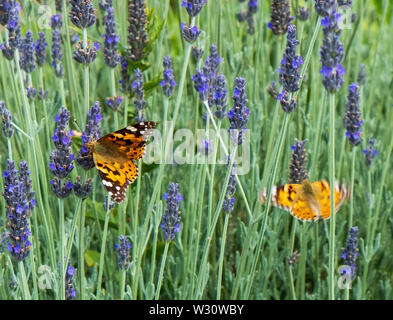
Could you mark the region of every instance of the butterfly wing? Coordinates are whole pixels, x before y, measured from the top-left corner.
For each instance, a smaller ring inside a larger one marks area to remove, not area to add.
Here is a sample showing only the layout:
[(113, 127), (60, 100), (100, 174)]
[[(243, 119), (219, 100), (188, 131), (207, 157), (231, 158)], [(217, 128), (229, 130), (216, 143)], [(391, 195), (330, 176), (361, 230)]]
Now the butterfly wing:
[[(319, 203), (320, 203), (321, 215), (323, 219), (330, 219), (330, 193), (331, 191), (329, 182), (325, 180), (320, 180), (322, 181), (317, 181), (312, 183), (312, 187), (317, 198)], [(334, 196), (335, 212), (337, 212), (345, 199), (349, 197), (349, 192), (345, 186), (346, 185), (339, 185), (336, 181), (335, 185)]]
[[(302, 184), (287, 184), (283, 186), (273, 187), (272, 191), (271, 200), (272, 205), (279, 207), (291, 213), (295, 217), (300, 220), (305, 221), (313, 221), (317, 219), (317, 215), (314, 209), (310, 206), (310, 202), (303, 192), (303, 188)], [(260, 195), (260, 199), (262, 203), (266, 202), (267, 196), (266, 189)]]
[(131, 161), (126, 161), (122, 163), (109, 160), (103, 157), (99, 154), (94, 154), (94, 162), (102, 180), (103, 185), (113, 200), (119, 203), (125, 199), (126, 191), (129, 185), (134, 182), (138, 175), (138, 167)]
[(98, 143), (106, 144), (109, 148), (113, 150), (117, 150), (124, 154), (130, 160), (138, 160), (142, 158), (144, 153), (146, 142), (153, 130), (156, 126), (156, 122), (149, 122), (142, 122), (131, 125), (119, 130), (112, 133), (108, 134), (97, 140), (97, 144)]

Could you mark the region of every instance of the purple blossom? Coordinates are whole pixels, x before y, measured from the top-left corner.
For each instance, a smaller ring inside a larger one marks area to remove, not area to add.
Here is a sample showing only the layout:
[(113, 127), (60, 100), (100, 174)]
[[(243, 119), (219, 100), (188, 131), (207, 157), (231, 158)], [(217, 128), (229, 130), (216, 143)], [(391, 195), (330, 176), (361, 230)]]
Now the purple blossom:
[(179, 204), (183, 199), (183, 198), (178, 189), (178, 183), (170, 183), (169, 187), (168, 192), (163, 195), (163, 199), (166, 200), (166, 207), (164, 215), (162, 216), (162, 220), (161, 227), (163, 231), (165, 240), (168, 241), (172, 241), (175, 237), (176, 233), (180, 232), (180, 215)]

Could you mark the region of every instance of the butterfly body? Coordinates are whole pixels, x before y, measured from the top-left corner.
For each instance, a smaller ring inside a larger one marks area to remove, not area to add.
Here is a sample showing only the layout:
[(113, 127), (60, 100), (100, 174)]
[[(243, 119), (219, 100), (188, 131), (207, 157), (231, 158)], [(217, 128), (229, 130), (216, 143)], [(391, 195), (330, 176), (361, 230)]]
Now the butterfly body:
[(143, 157), (146, 142), (152, 131), (156, 127), (156, 122), (141, 122), (136, 124), (111, 133), (104, 136), (95, 141), (86, 143), (86, 146), (92, 154), (95, 165), (102, 179), (103, 185), (113, 200), (119, 203), (125, 199), (125, 194), (128, 187), (138, 177), (138, 168), (135, 162)]
[[(321, 180), (314, 182), (305, 181), (301, 184), (287, 184), (283, 186), (273, 187), (271, 194), (271, 202), (272, 204), (290, 212), (295, 217), (303, 221), (315, 221), (319, 219), (330, 219), (330, 197), (331, 191), (330, 184), (325, 180)], [(349, 193), (344, 185), (336, 185), (334, 187), (334, 194), (335, 212), (337, 212), (342, 203), (349, 195)], [(267, 193), (265, 189), (264, 191), (260, 193), (259, 198), (262, 203), (265, 203), (267, 199)]]

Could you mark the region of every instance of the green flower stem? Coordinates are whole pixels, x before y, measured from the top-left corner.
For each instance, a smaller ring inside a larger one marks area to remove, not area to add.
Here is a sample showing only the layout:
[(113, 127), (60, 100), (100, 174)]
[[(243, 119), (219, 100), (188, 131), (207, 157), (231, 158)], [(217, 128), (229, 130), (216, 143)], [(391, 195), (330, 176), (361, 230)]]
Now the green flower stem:
[(160, 295), (161, 285), (162, 287), (163, 274), (166, 262), (166, 260), (168, 252), (169, 244), (171, 242), (166, 241), (164, 251), (162, 258), (159, 274), (158, 282), (157, 284), (157, 288), (155, 296), (155, 300), (158, 300)]
[(107, 197), (107, 206), (104, 225), (104, 230), (103, 230), (101, 246), (100, 255), (99, 266), (99, 270), (96, 294), (98, 298), (99, 297), (101, 296), (101, 292), (102, 278), (104, 266), (104, 262), (106, 246), (108, 230), (108, 225), (111, 212), (109, 208), (109, 200)]
[[(257, 264), (258, 264), (267, 223), (269, 208), (270, 210), (271, 193), (278, 169), (279, 161), (283, 147), (289, 122), (290, 114), (285, 113), (283, 123), (279, 137), (279, 142), (277, 146), (277, 150), (275, 153), (275, 158), (273, 170), (271, 175), (269, 181), (267, 188), (267, 196), (265, 209), (263, 214), (262, 229), (259, 233), (260, 235), (258, 243), (256, 249), (256, 253), (252, 260), (252, 264), (250, 273), (250, 281), (247, 281), (246, 290), (246, 297), (248, 297), (252, 287), (254, 283), (253, 279), (255, 278)], [(236, 297), (239, 287), (240, 283), (239, 284), (240, 278), (236, 277), (234, 289), (232, 296)], [(246, 250), (243, 250), (242, 255), (247, 253), (245, 252), (249, 250), (249, 245), (248, 241), (246, 242), (247, 246), (245, 246)], [(244, 265), (244, 258), (241, 258), (241, 266)], [(239, 268), (239, 275), (242, 275), (242, 273)], [(252, 235), (254, 232), (249, 232), (248, 234)]]
[(335, 182), (335, 94), (329, 94), (329, 160), (328, 158), (329, 166), (329, 182), (331, 187), (330, 190), (330, 221), (329, 244), (329, 258), (328, 281), (328, 296), (330, 300), (335, 300), (335, 253), (335, 226), (336, 222), (335, 218), (335, 190), (334, 186)]
[(125, 287), (126, 281), (127, 270), (122, 270), (122, 274), (120, 290), (120, 300), (124, 300), (125, 291)]
[(193, 296), (197, 299), (201, 299), (204, 289), (202, 286), (203, 279), (205, 278), (206, 269), (208, 265), (207, 260), (211, 243), (215, 230), (218, 219), (220, 215), (225, 198), (227, 188), (231, 174), (234, 162), (235, 155), (237, 151), (237, 146), (234, 147), (231, 153), (230, 158), (229, 164), (227, 168), (225, 179), (221, 191), (220, 196), (213, 219), (212, 223), (207, 236), (204, 243), (202, 253), (203, 251), (203, 255), (200, 261), (200, 267), (199, 272), (197, 278), (197, 287)]
[[(356, 152), (357, 148), (355, 147), (352, 148), (351, 167), (351, 176), (350, 193), (355, 195), (354, 190), (355, 170), (355, 166)], [(354, 206), (353, 201), (354, 203), (354, 198), (352, 195), (350, 198), (350, 209), (348, 225), (349, 228), (353, 226), (353, 216)]]
[(31, 300), (31, 296), (29, 291), (29, 287), (27, 281), (26, 275), (24, 267), (24, 263), (23, 261), (19, 261), (18, 264), (20, 278), (20, 282), (22, 285), (22, 295), (24, 300)]
[[(68, 6), (66, 0), (62, 0), (62, 20), (64, 24), (65, 33), (63, 37), (63, 41), (65, 45), (65, 63), (66, 67), (65, 73), (67, 76), (67, 82), (69, 85), (70, 94), (68, 95), (70, 99), (70, 104), (72, 108), (72, 114), (79, 113), (79, 123), (84, 122), (83, 113), (83, 108), (81, 108), (79, 102), (79, 98), (80, 90), (77, 89), (77, 81), (74, 80), (78, 78), (75, 73), (74, 66), (72, 57), (73, 51), (71, 45), (69, 34), (69, 18), (67, 10)], [(63, 103), (65, 106), (66, 104), (64, 101)]]
[[(84, 77), (83, 75), (84, 81), (84, 100), (83, 117), (83, 121), (86, 122), (88, 110), (89, 108), (89, 103), (90, 99), (89, 98), (89, 65), (84, 63), (83, 67)], [(86, 48), (87, 46), (87, 28), (85, 28), (81, 31), (83, 31), (83, 47)]]
[[(115, 97), (116, 95), (115, 75), (114, 69), (115, 68), (110, 68), (110, 76), (111, 82), (110, 80), (111, 90), (111, 97)], [(118, 130), (119, 128), (118, 111), (114, 111), (115, 128), (117, 128), (114, 130)]]
[[(78, 208), (81, 202), (81, 207), (80, 214), (78, 209), (79, 225), (79, 234), (78, 238), (79, 242), (78, 253), (78, 261), (79, 281), (79, 295), (81, 300), (85, 299), (85, 262), (84, 256), (85, 250), (85, 222), (86, 206), (86, 202), (78, 198)], [(84, 171), (83, 175), (84, 181), (86, 178), (86, 174)], [(73, 236), (70, 238), (73, 239)]]
[(59, 291), (58, 295), (61, 300), (65, 300), (65, 271), (66, 267), (64, 266), (68, 264), (68, 261), (65, 261), (65, 252), (64, 248), (65, 244), (65, 233), (64, 210), (64, 200), (60, 199), (58, 199), (59, 221), (59, 255), (58, 260), (60, 263), (60, 284), (59, 288), (60, 292)]
[(218, 276), (217, 279), (216, 300), (220, 300), (221, 298), (222, 275), (224, 259), (225, 246), (226, 242), (226, 238), (228, 230), (228, 227), (230, 215), (228, 212), (225, 216), (223, 232), (221, 239), (220, 253), (219, 258)]

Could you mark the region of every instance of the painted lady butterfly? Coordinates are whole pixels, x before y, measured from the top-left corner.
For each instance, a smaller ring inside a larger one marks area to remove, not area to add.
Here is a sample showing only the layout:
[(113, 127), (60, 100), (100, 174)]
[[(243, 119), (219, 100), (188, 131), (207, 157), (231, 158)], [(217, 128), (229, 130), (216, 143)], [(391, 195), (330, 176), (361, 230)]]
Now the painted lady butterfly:
[[(283, 186), (273, 187), (271, 195), (271, 204), (279, 207), (290, 212), (296, 218), (303, 221), (315, 221), (321, 218), (326, 219), (330, 219), (330, 186), (329, 181), (324, 180), (313, 182), (305, 181), (301, 184), (287, 184)], [(336, 182), (334, 192), (335, 212), (337, 212), (344, 200), (349, 197), (349, 192), (344, 185), (338, 185)], [(267, 191), (266, 189), (259, 193), (259, 200), (263, 203), (265, 203), (267, 198)]]
[(86, 146), (92, 154), (95, 165), (102, 179), (103, 185), (113, 200), (119, 203), (125, 199), (126, 190), (130, 184), (134, 182), (138, 175), (138, 168), (134, 161), (142, 158), (147, 140), (156, 126), (156, 122), (141, 122), (108, 134), (95, 141), (86, 143)]

